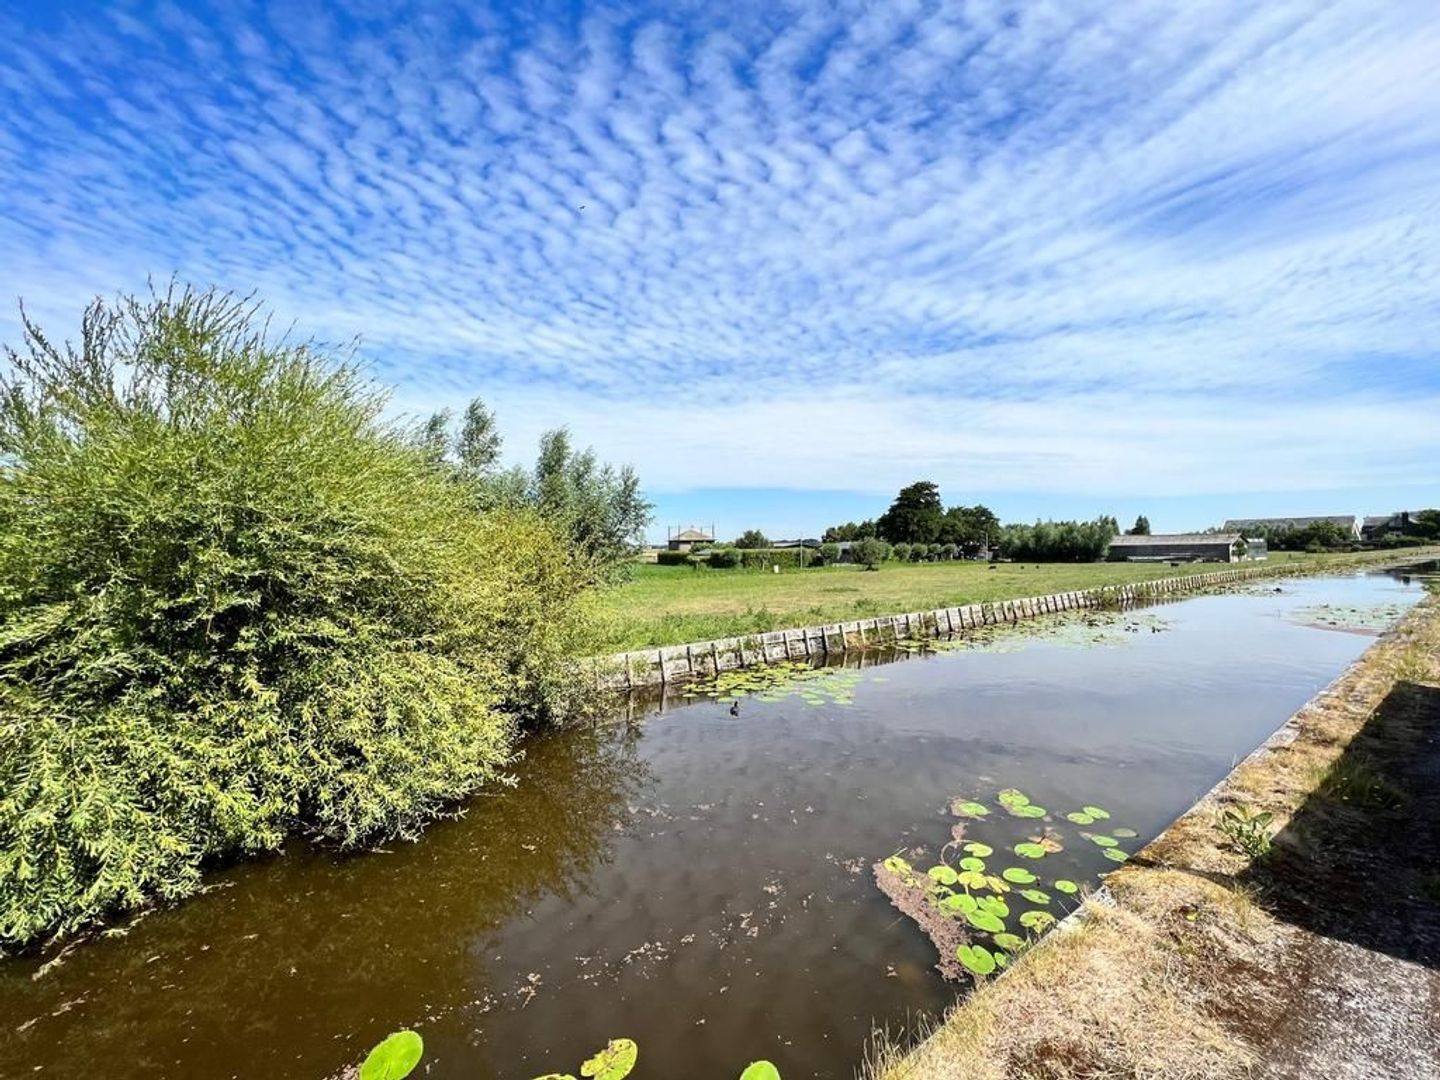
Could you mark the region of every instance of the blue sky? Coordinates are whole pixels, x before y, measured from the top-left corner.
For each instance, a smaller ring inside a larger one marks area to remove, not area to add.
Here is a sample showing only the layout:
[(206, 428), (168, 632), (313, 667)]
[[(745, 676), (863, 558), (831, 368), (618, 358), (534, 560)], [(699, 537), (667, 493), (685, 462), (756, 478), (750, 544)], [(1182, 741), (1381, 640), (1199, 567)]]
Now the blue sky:
[[(694, 521), (792, 536), (881, 511), (901, 484), (931, 478), (952, 502), (986, 501), (1009, 519), (1147, 511), (1157, 528), (1203, 527), (1231, 514), (1381, 511), (1440, 503), (1440, 12), (1433, 1), (1197, 3), (592, 4), (40, 3), (8, 2), (0, 25), (0, 298), (22, 297), (43, 325), (72, 333), (84, 300), (172, 275), (258, 294), (305, 333), (336, 341), (356, 336), (401, 413), (420, 414), (482, 395), (498, 409), (510, 454), (528, 457), (540, 430), (563, 424), (609, 459), (634, 462), (657, 506), (656, 528)], [(10, 303), (0, 312), (0, 339), (15, 341), (17, 319)]]

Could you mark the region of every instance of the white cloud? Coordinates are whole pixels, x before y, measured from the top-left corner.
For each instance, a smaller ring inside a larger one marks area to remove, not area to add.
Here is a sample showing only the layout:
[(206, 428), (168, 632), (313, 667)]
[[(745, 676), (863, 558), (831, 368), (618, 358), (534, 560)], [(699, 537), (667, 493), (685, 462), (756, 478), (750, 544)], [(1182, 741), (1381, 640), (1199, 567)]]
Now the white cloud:
[(495, 399), (515, 443), (562, 422), (610, 456), (633, 460), (654, 489), (696, 487), (696, 460), (723, 460), (724, 482), (885, 491), (921, 473), (975, 490), (1226, 491), (1428, 481), (1440, 442), (1440, 298), (1440, 9), (1420, 1), (1348, 3), (822, 5), (696, 12), (610, 7), (547, 26), (505, 8), (458, 9), (407, 22), (281, 5), (265, 20), (227, 6), (34, 27), (0, 15), (0, 186), (0, 294), (21, 295), (46, 324), (71, 326), (83, 299), (171, 273), (263, 294), (285, 320), (333, 341), (359, 334), (405, 408), (459, 407), (474, 392)]

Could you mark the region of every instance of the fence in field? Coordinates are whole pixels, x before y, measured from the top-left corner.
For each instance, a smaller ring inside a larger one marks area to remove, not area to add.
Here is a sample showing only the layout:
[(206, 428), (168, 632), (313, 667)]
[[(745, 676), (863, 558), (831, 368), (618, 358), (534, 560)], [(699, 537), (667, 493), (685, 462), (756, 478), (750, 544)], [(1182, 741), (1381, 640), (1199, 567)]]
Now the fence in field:
[(1264, 567), (1246, 567), (1117, 586), (1106, 586), (1041, 596), (877, 617), (621, 653), (596, 662), (596, 685), (621, 689), (660, 685), (781, 660), (808, 660), (850, 650), (878, 647), (907, 639), (948, 636), (980, 627), (1014, 623), (1043, 615), (1081, 609), (1116, 609), (1138, 603), (1212, 588), (1277, 573)]

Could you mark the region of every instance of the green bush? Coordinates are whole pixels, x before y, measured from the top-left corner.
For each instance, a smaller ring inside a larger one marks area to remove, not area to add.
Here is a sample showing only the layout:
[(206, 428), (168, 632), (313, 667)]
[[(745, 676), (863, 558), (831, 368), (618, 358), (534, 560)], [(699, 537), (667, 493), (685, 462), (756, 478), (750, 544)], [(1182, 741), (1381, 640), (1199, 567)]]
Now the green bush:
[(773, 565), (778, 565), (785, 569), (797, 569), (810, 565), (814, 556), (801, 547), (780, 549), (746, 550), (742, 552), (742, 565), (749, 569), (769, 570)]
[(657, 552), (657, 564), (665, 566), (695, 566), (690, 552), (665, 550)]
[(909, 561), (911, 548), (911, 544), (904, 542), (897, 542), (891, 548), (891, 557), (900, 562), (905, 562)]
[(838, 543), (834, 542), (822, 543), (819, 550), (820, 562), (826, 565), (834, 565), (838, 563), (840, 559), (840, 548)]
[(728, 569), (738, 567), (741, 563), (742, 554), (739, 549), (727, 546), (717, 546), (709, 550), (708, 566), (715, 569)]
[(890, 554), (890, 547), (886, 542), (873, 537), (867, 537), (854, 542), (851, 552), (854, 562), (863, 566), (868, 570), (878, 569), (879, 564), (887, 559)]
[(273, 849), (297, 829), (348, 848), (387, 835), (411, 835), (456, 798), (503, 777), (521, 724), (572, 713), (584, 698), (568, 658), (587, 644), (577, 601), (581, 577), (565, 543), (532, 511), (475, 514), (466, 492), (405, 433), (380, 423), (384, 397), (346, 364), (309, 346), (269, 342), (253, 326), (256, 310), (225, 295), (174, 290), (167, 295), (89, 308), (79, 349), (55, 347), (31, 325), (0, 384), (0, 945), (10, 948), (156, 897), (174, 899), (194, 891), (207, 858)]

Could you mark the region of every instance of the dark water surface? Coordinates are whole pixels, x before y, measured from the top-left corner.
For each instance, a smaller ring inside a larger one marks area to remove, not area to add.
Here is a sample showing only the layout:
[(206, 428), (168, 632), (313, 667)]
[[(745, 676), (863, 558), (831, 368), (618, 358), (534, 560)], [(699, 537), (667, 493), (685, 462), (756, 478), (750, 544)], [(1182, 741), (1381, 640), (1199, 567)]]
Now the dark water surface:
[[(668, 708), (637, 726), (568, 733), (532, 743), (514, 788), (475, 799), (465, 816), (382, 853), (342, 859), (295, 844), (285, 855), (215, 875), (211, 893), (139, 920), (127, 934), (81, 946), (37, 980), (35, 960), (0, 963), (0, 1076), (317, 1078), (333, 1074), (394, 1028), (413, 1026), (425, 1035), (428, 1076), (480, 1080), (572, 1071), (609, 1037), (630, 1036), (641, 1045), (636, 1078), (735, 1077), (749, 1059), (771, 1057), (786, 1078), (851, 1076), (872, 1026), (894, 1026), (940, 1011), (957, 991), (934, 972), (934, 948), (876, 889), (868, 866), (903, 846), (939, 847), (949, 835), (951, 795), (987, 797), (1010, 785), (1054, 809), (1098, 802), (1140, 833), (1131, 851), (1159, 831), (1369, 645), (1370, 637), (1311, 624), (1316, 605), (1401, 611), (1421, 596), (1419, 584), (1381, 575), (1286, 581), (1282, 590), (1197, 598), (1144, 611), (1169, 625), (1090, 647), (1037, 640), (1011, 650), (954, 652), (864, 669), (850, 704), (742, 701), (738, 717), (715, 701)], [(1064, 872), (1090, 882), (1113, 864), (1071, 846)]]

